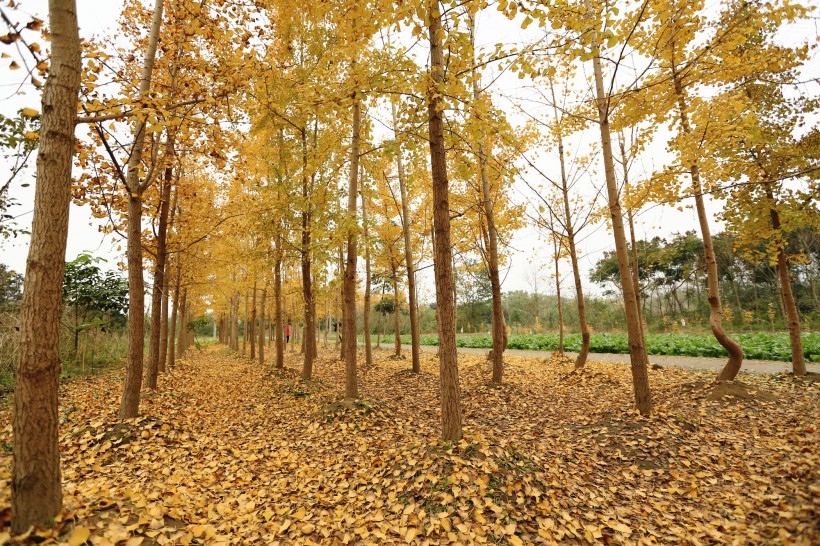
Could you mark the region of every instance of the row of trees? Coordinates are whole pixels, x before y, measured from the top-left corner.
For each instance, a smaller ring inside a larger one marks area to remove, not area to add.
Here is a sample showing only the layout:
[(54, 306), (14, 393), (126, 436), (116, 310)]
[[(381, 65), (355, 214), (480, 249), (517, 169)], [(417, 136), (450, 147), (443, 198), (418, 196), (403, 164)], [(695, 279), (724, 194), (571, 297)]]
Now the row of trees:
[[(434, 267), (441, 385), (442, 437), (455, 441), (463, 436), (455, 342), (458, 293), (453, 273), (455, 254), (473, 255), (487, 273), (492, 300), (492, 383), (502, 383), (506, 338), (500, 272), (512, 233), (524, 224), (525, 211), (554, 238), (553, 255), (568, 254), (573, 267), (579, 326), (588, 349), (588, 330), (576, 239), (591, 221), (608, 221), (613, 231), (618, 277), (627, 323), (636, 408), (648, 415), (652, 407), (641, 318), (639, 267), (626, 231), (641, 203), (694, 201), (700, 223), (712, 331), (732, 356), (719, 378), (732, 379), (740, 367), (743, 351), (723, 332), (717, 266), (703, 194), (714, 191), (730, 201), (723, 218), (738, 241), (764, 244), (766, 256), (776, 263), (794, 349), (795, 373), (805, 373), (784, 234), (816, 221), (817, 130), (797, 131), (814, 99), (789, 94), (810, 47), (782, 47), (773, 40), (778, 26), (806, 17), (809, 9), (786, 0), (759, 6), (728, 0), (708, 14), (700, 1), (646, 0), (613, 4), (516, 2), (382, 1), (295, 4), (276, 0), (234, 1), (156, 0), (150, 9), (135, 0), (126, 1), (117, 42), (104, 39), (88, 44), (82, 61), (74, 0), (49, 0), (52, 57), (43, 95), (34, 218), (23, 302), (14, 423), (13, 528), (19, 532), (58, 513), (61, 501), (56, 419), (60, 296), (69, 199), (88, 205), (126, 242), (129, 295), (129, 349), (120, 418), (137, 416), (142, 386), (156, 389), (166, 354), (188, 344), (187, 330), (175, 332), (176, 324), (211, 309), (224, 340), (236, 348), (243, 301), (249, 330), (270, 318), (276, 333), (274, 366), (284, 367), (283, 336), (289, 317), (302, 324), (303, 379), (311, 380), (317, 351), (316, 324), (335, 306), (344, 332), (355, 332), (360, 256), (364, 261), (364, 332), (370, 333), (372, 272), (394, 281), (407, 277), (412, 342), (411, 370), (420, 370), (415, 273), (422, 267)], [(533, 122), (514, 128), (498, 105), (493, 83), (512, 73), (532, 83), (540, 108), (520, 109)], [(630, 165), (656, 141), (658, 126), (672, 124), (669, 165), (638, 183), (628, 181)], [(477, 20), (491, 16), (531, 30), (527, 44), (479, 47)], [(355, 335), (345, 335), (339, 351), (345, 362), (345, 399), (359, 397)], [(145, 267), (153, 276), (148, 365), (143, 367)], [(598, 200), (585, 195), (578, 183), (594, 166), (599, 151), (604, 162)], [(512, 184), (519, 178), (532, 184), (534, 207), (513, 203)], [(71, 184), (73, 133), (79, 123), (88, 129), (76, 156), (81, 172)], [(546, 172), (533, 157), (536, 151), (558, 151), (556, 172)], [(16, 26), (7, 40), (26, 42), (39, 25), (33, 20)], [(568, 154), (591, 131), (599, 137), (594, 153)], [(257, 328), (250, 351), (264, 363), (264, 328)], [(40, 47), (25, 47), (40, 67)], [(591, 88), (581, 74), (592, 68)], [(586, 349), (575, 363), (584, 366)], [(366, 340), (365, 363), (372, 358)]]

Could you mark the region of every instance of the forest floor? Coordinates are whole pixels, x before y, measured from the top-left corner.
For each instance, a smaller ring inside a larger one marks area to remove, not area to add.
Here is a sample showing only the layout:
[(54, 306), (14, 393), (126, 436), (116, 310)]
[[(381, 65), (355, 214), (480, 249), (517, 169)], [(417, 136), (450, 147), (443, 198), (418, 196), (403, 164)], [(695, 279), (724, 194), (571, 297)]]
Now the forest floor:
[[(465, 430), (464, 441), (453, 443), (439, 441), (438, 364), (433, 353), (422, 353), (422, 373), (410, 374), (408, 360), (390, 360), (388, 351), (377, 351), (374, 368), (360, 371), (361, 400), (351, 410), (342, 408), (343, 364), (330, 349), (321, 349), (313, 382), (299, 381), (301, 355), (287, 352), (286, 370), (265, 369), (218, 346), (188, 352), (177, 367), (162, 377), (160, 392), (143, 394), (141, 418), (118, 423), (116, 416), (122, 385), (122, 374), (114, 373), (68, 382), (61, 387), (62, 456), (65, 509), (51, 528), (34, 532), (43, 543), (94, 544), (436, 544), (816, 544), (820, 542), (820, 434), (817, 429), (820, 385), (783, 376), (745, 376), (742, 383), (713, 385), (713, 374), (668, 367), (649, 371), (655, 407), (652, 418), (641, 418), (633, 409), (629, 369), (621, 364), (590, 362), (584, 373), (574, 375), (570, 361), (508, 356), (503, 387), (489, 387), (487, 364), (480, 355), (459, 356)], [(10, 497), (10, 408), (4, 408), (0, 440), (0, 526), (8, 525)]]

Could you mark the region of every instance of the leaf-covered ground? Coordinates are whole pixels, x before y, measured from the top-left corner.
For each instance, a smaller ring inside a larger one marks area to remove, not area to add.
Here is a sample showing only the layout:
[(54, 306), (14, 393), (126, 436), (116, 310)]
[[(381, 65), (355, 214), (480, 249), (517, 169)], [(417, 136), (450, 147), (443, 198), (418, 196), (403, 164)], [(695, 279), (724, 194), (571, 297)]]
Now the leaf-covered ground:
[[(299, 354), (289, 353), (286, 371), (274, 372), (218, 349), (189, 353), (179, 367), (164, 377), (160, 393), (144, 395), (141, 419), (119, 424), (115, 417), (122, 380), (114, 374), (72, 382), (62, 389), (63, 451), (65, 510), (51, 529), (36, 532), (42, 540), (80, 544), (87, 536), (90, 544), (441, 544), (633, 544), (815, 544), (820, 542), (820, 455), (817, 426), (820, 390), (816, 384), (785, 379), (742, 377), (746, 385), (723, 385), (715, 392), (711, 375), (666, 368), (650, 372), (656, 406), (654, 417), (645, 420), (632, 412), (628, 366), (592, 362), (584, 375), (569, 374), (570, 363), (509, 357), (504, 387), (491, 389), (485, 361), (479, 356), (459, 355), (466, 438), (455, 445), (438, 441), (437, 361), (434, 354), (422, 353), (422, 374), (408, 374), (409, 361), (387, 359), (387, 352), (377, 352), (376, 367), (361, 374), (362, 402), (347, 411), (338, 404), (344, 367), (333, 350), (322, 351), (314, 383), (298, 381)], [(1, 506), (7, 524), (10, 495), (10, 410), (3, 410)]]

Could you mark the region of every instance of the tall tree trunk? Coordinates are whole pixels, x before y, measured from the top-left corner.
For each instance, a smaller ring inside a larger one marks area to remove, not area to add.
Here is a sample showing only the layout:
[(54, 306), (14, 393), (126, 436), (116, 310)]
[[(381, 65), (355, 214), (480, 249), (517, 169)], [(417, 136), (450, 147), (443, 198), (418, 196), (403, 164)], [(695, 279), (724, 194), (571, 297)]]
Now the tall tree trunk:
[(371, 313), (371, 263), (370, 246), (368, 234), (367, 207), (367, 201), (363, 177), (362, 182), (361, 196), (362, 202), (362, 218), (365, 248), (365, 271), (366, 275), (364, 299), (363, 323), (365, 350), (365, 365), (366, 369), (372, 368), (372, 354), (370, 325)]
[[(615, 172), (612, 150), (609, 117), (609, 102), (605, 92), (600, 58), (596, 51), (593, 61), (597, 105), (605, 172), (609, 209), (611, 218), (620, 278), (623, 293), (634, 394), (636, 406), (642, 415), (650, 415), (652, 405), (648, 379), (648, 359), (644, 343), (629, 263), (629, 257)], [(597, 37), (593, 35), (593, 47), (597, 49)]]
[(284, 368), (284, 358), (285, 342), (284, 333), (285, 324), (283, 315), (282, 294), (282, 277), (281, 270), (282, 262), (281, 258), (282, 248), (282, 237), (280, 236), (278, 240), (277, 249), (277, 256), (274, 271), (275, 326), (276, 346), (276, 361), (275, 366), (278, 370)]
[[(628, 224), (631, 246), (632, 263), (631, 267), (633, 287), (637, 304), (638, 313), (642, 335), (644, 334), (644, 320), (642, 314), (638, 257), (634, 224), (632, 203), (627, 209)], [(624, 190), (629, 201), (630, 188), (628, 172), (628, 160), (625, 148), (625, 139), (620, 134), (619, 143), (623, 168), (623, 178)]]
[(250, 306), (249, 302), (250, 298), (249, 290), (246, 288), (245, 295), (245, 309), (243, 325), (242, 348), (242, 357), (246, 356), (247, 352), (247, 345), (249, 330), (249, 318), (250, 312), (249, 308)]
[(265, 316), (266, 294), (266, 286), (262, 291), (260, 306), (260, 310), (258, 334), (258, 357), (260, 366), (264, 366), (265, 360), (264, 350), (265, 344)]
[(410, 321), (412, 369), (413, 373), (420, 373), (420, 337), (416, 296), (415, 273), (415, 264), (413, 256), (413, 249), (410, 231), (410, 222), (407, 186), (401, 150), (397, 118), (396, 105), (394, 101), (391, 105), (392, 111), (392, 120), (394, 128), (394, 136), (398, 146), (397, 157), (397, 168), (400, 190), (402, 213), (402, 226), (405, 245), (405, 262), (408, 280), (408, 290)]
[(171, 184), (173, 176), (173, 168), (169, 166), (165, 170), (163, 182), (160, 194), (161, 199), (159, 221), (157, 232), (156, 265), (154, 271), (154, 280), (152, 292), (152, 309), (149, 351), (149, 363), (145, 379), (146, 387), (152, 390), (157, 390), (157, 378), (159, 371), (160, 357), (163, 287), (166, 283), (165, 276), (167, 254), (166, 249), (167, 231), (171, 192)]
[(429, 126), (429, 138), (433, 195), (435, 240), (434, 257), (436, 265), (436, 297), (439, 320), (440, 397), (442, 422), (442, 437), (449, 441), (459, 441), (463, 435), (456, 345), (451, 241), (450, 232), (449, 188), (444, 137), (444, 119), (443, 86), (445, 78), (442, 42), (444, 31), (442, 27), (439, 0), (428, 0), (431, 81), (427, 90)]
[(788, 268), (788, 261), (785, 251), (785, 242), (782, 238), (780, 217), (775, 207), (775, 200), (770, 182), (764, 183), (768, 201), (770, 202), (769, 210), (771, 225), (776, 237), (781, 237), (778, 245), (777, 260), (777, 267), (780, 283), (780, 291), (785, 309), (784, 318), (788, 321), (792, 357), (793, 375), (798, 376), (805, 376), (807, 372), (802, 342), (800, 320), (791, 285)]
[[(304, 302), (304, 317), (305, 325), (312, 325), (315, 321), (315, 304), (313, 300), (311, 270), (311, 213), (309, 199), (309, 178), (307, 172), (308, 165), (306, 132), (304, 129), (301, 134), (303, 151), (302, 196), (304, 204), (301, 219), (302, 226), (301, 249), (301, 267)], [(310, 380), (312, 376), (313, 364), (315, 356), (315, 343), (311, 342), (305, 345), (302, 375), (302, 380)], [(311, 326), (310, 332), (314, 331)]]
[(384, 327), (385, 313), (383, 309), (383, 303), (385, 291), (385, 283), (382, 283), (382, 290), (381, 297), (380, 301), (382, 306), (381, 308), (382, 310), (379, 314), (379, 323), (377, 329), (377, 341), (376, 348), (381, 348), (381, 339), (384, 335)]
[(179, 329), (179, 333), (177, 341), (177, 351), (179, 358), (183, 355), (187, 347), (187, 336), (188, 334), (187, 329), (188, 322), (187, 297), (187, 288), (183, 288), (181, 295), (179, 314), (180, 320)]
[[(143, 153), (145, 134), (145, 121), (137, 123), (134, 144), (129, 157), (126, 174), (126, 188), (129, 194), (129, 202), (127, 224), (127, 255), (129, 291), (128, 348), (125, 381), (119, 412), (120, 419), (134, 418), (139, 414), (139, 404), (143, 370), (144, 346), (144, 282), (142, 266), (142, 228), (141, 224), (143, 187), (139, 177)], [(153, 68), (162, 19), (164, 4), (163, 0), (155, 0), (155, 4), (151, 28), (139, 86), (139, 99), (147, 97), (150, 90)]]
[[(734, 380), (741, 367), (744, 356), (742, 347), (725, 333), (722, 324), (722, 310), (719, 291), (717, 263), (704, 201), (702, 185), (700, 178), (699, 166), (696, 161), (689, 166), (689, 170), (704, 249), (704, 255), (706, 262), (708, 293), (708, 299), (710, 307), (710, 314), (709, 321), (711, 330), (718, 343), (725, 348), (729, 355), (728, 361), (718, 375), (718, 381), (729, 381)], [(673, 57), (672, 64), (673, 82), (679, 109), (679, 116), (682, 131), (686, 134), (692, 133), (688, 118), (688, 105), (682, 82)]]
[(357, 251), (357, 208), (360, 138), (360, 127), (361, 105), (359, 100), (355, 100), (353, 107), (353, 131), (351, 151), (351, 164), (348, 190), (347, 219), (348, 223), (347, 244), (347, 257), (345, 266), (343, 283), (344, 293), (344, 336), (343, 340), (345, 367), (345, 399), (354, 400), (358, 398), (357, 369), (356, 300), (356, 272), (358, 256)]
[[(570, 258), (576, 295), (576, 301), (581, 338), (581, 346), (574, 365), (575, 369), (580, 369), (584, 367), (589, 353), (590, 343), (590, 332), (586, 314), (586, 310), (575, 239), (576, 233), (570, 208), (569, 195), (569, 185), (566, 172), (563, 138), (559, 130), (557, 137), (560, 167), (562, 197), (568, 247)], [(552, 82), (550, 82), (556, 120), (558, 116), (557, 103)]]
[(250, 359), (255, 361), (256, 355), (256, 339), (257, 305), (257, 281), (254, 280), (252, 300), (252, 304), (251, 315), (249, 325), (250, 351)]
[(177, 325), (177, 320), (179, 313), (181, 274), (181, 260), (179, 251), (176, 256), (176, 275), (173, 299), (173, 307), (170, 321), (168, 341), (168, 351), (167, 364), (169, 368), (175, 367), (176, 347)]
[(558, 350), (560, 355), (564, 355), (564, 328), (563, 307), (561, 299), (561, 289), (559, 265), (560, 257), (560, 244), (557, 238), (554, 238), (554, 263), (555, 269), (556, 289), (557, 307), (559, 327), (559, 345)]
[(393, 313), (394, 323), (394, 350), (396, 358), (401, 356), (400, 321), (399, 308), (399, 302), (397, 268), (397, 264), (393, 261), (392, 266), (393, 295), (394, 299)]
[[(492, 329), (493, 349), (490, 354), (492, 361), (492, 374), (491, 383), (495, 385), (501, 385), (503, 377), (503, 353), (507, 346), (506, 326), (504, 322), (499, 268), (498, 239), (493, 209), (493, 204), (487, 167), (487, 152), (484, 141), (479, 141), (478, 148), (479, 171), (482, 192), (483, 210), (487, 224), (488, 240), (488, 247), (487, 266), (491, 285), (492, 299)], [(479, 78), (477, 71), (473, 68), (473, 98), (475, 103), (480, 103), (482, 97), (479, 85)], [(475, 23), (474, 18), (470, 16), (470, 35), (474, 62), (475, 34)]]
[(71, 0), (49, 0), (49, 26), (52, 38), (51, 67), (42, 98), (42, 121), (36, 167), (35, 205), (21, 310), (19, 360), (15, 369), (11, 518), (12, 532), (20, 535), (32, 525), (44, 525), (60, 512), (62, 503), (61, 477), (58, 438), (58, 385), (60, 369), (59, 348), (64, 268), (71, 194), (71, 174), (78, 95), (80, 87), (81, 53), (75, 2)]
[(178, 192), (174, 190), (173, 201), (170, 210), (168, 225), (166, 232), (165, 270), (163, 278), (163, 291), (160, 342), (159, 371), (165, 373), (168, 359), (167, 356), (169, 341), (169, 316), (170, 294), (170, 282), (169, 278), (171, 269), (168, 249), (167, 248), (167, 234), (172, 228), (174, 224), (177, 206)]
[(346, 309), (344, 303), (344, 244), (340, 244), (338, 251), (338, 273), (340, 282), (339, 287), (338, 299), (337, 303), (339, 318), (337, 322), (337, 330), (336, 345), (339, 349), (339, 359), (345, 362), (345, 352), (346, 346), (342, 341), (344, 333), (345, 313)]

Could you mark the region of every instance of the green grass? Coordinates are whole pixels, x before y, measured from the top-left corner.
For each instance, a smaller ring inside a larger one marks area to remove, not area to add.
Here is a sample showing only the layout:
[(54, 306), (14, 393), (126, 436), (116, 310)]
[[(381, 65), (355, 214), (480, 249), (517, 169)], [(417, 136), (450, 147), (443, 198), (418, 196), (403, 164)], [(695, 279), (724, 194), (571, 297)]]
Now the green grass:
[[(648, 353), (652, 355), (666, 355), (716, 357), (723, 357), (728, 354), (717, 342), (711, 334), (648, 334), (646, 340)], [(741, 343), (747, 359), (782, 361), (791, 361), (791, 353), (788, 332), (732, 334), (732, 337)], [(558, 334), (553, 334), (510, 335), (508, 345), (509, 349), (552, 351), (558, 349)], [(622, 354), (628, 353), (627, 334), (594, 333), (591, 337), (591, 352)], [(813, 362), (820, 362), (820, 332), (809, 332), (802, 335), (804, 354), (807, 360)], [(492, 337), (485, 335), (464, 335), (457, 338), (457, 347), (490, 349), (492, 345)], [(580, 348), (581, 339), (579, 334), (566, 334), (565, 339), (565, 350), (576, 353)], [(420, 339), (422, 345), (437, 345), (437, 336), (427, 335)], [(410, 336), (402, 336), (402, 343), (410, 344)]]

